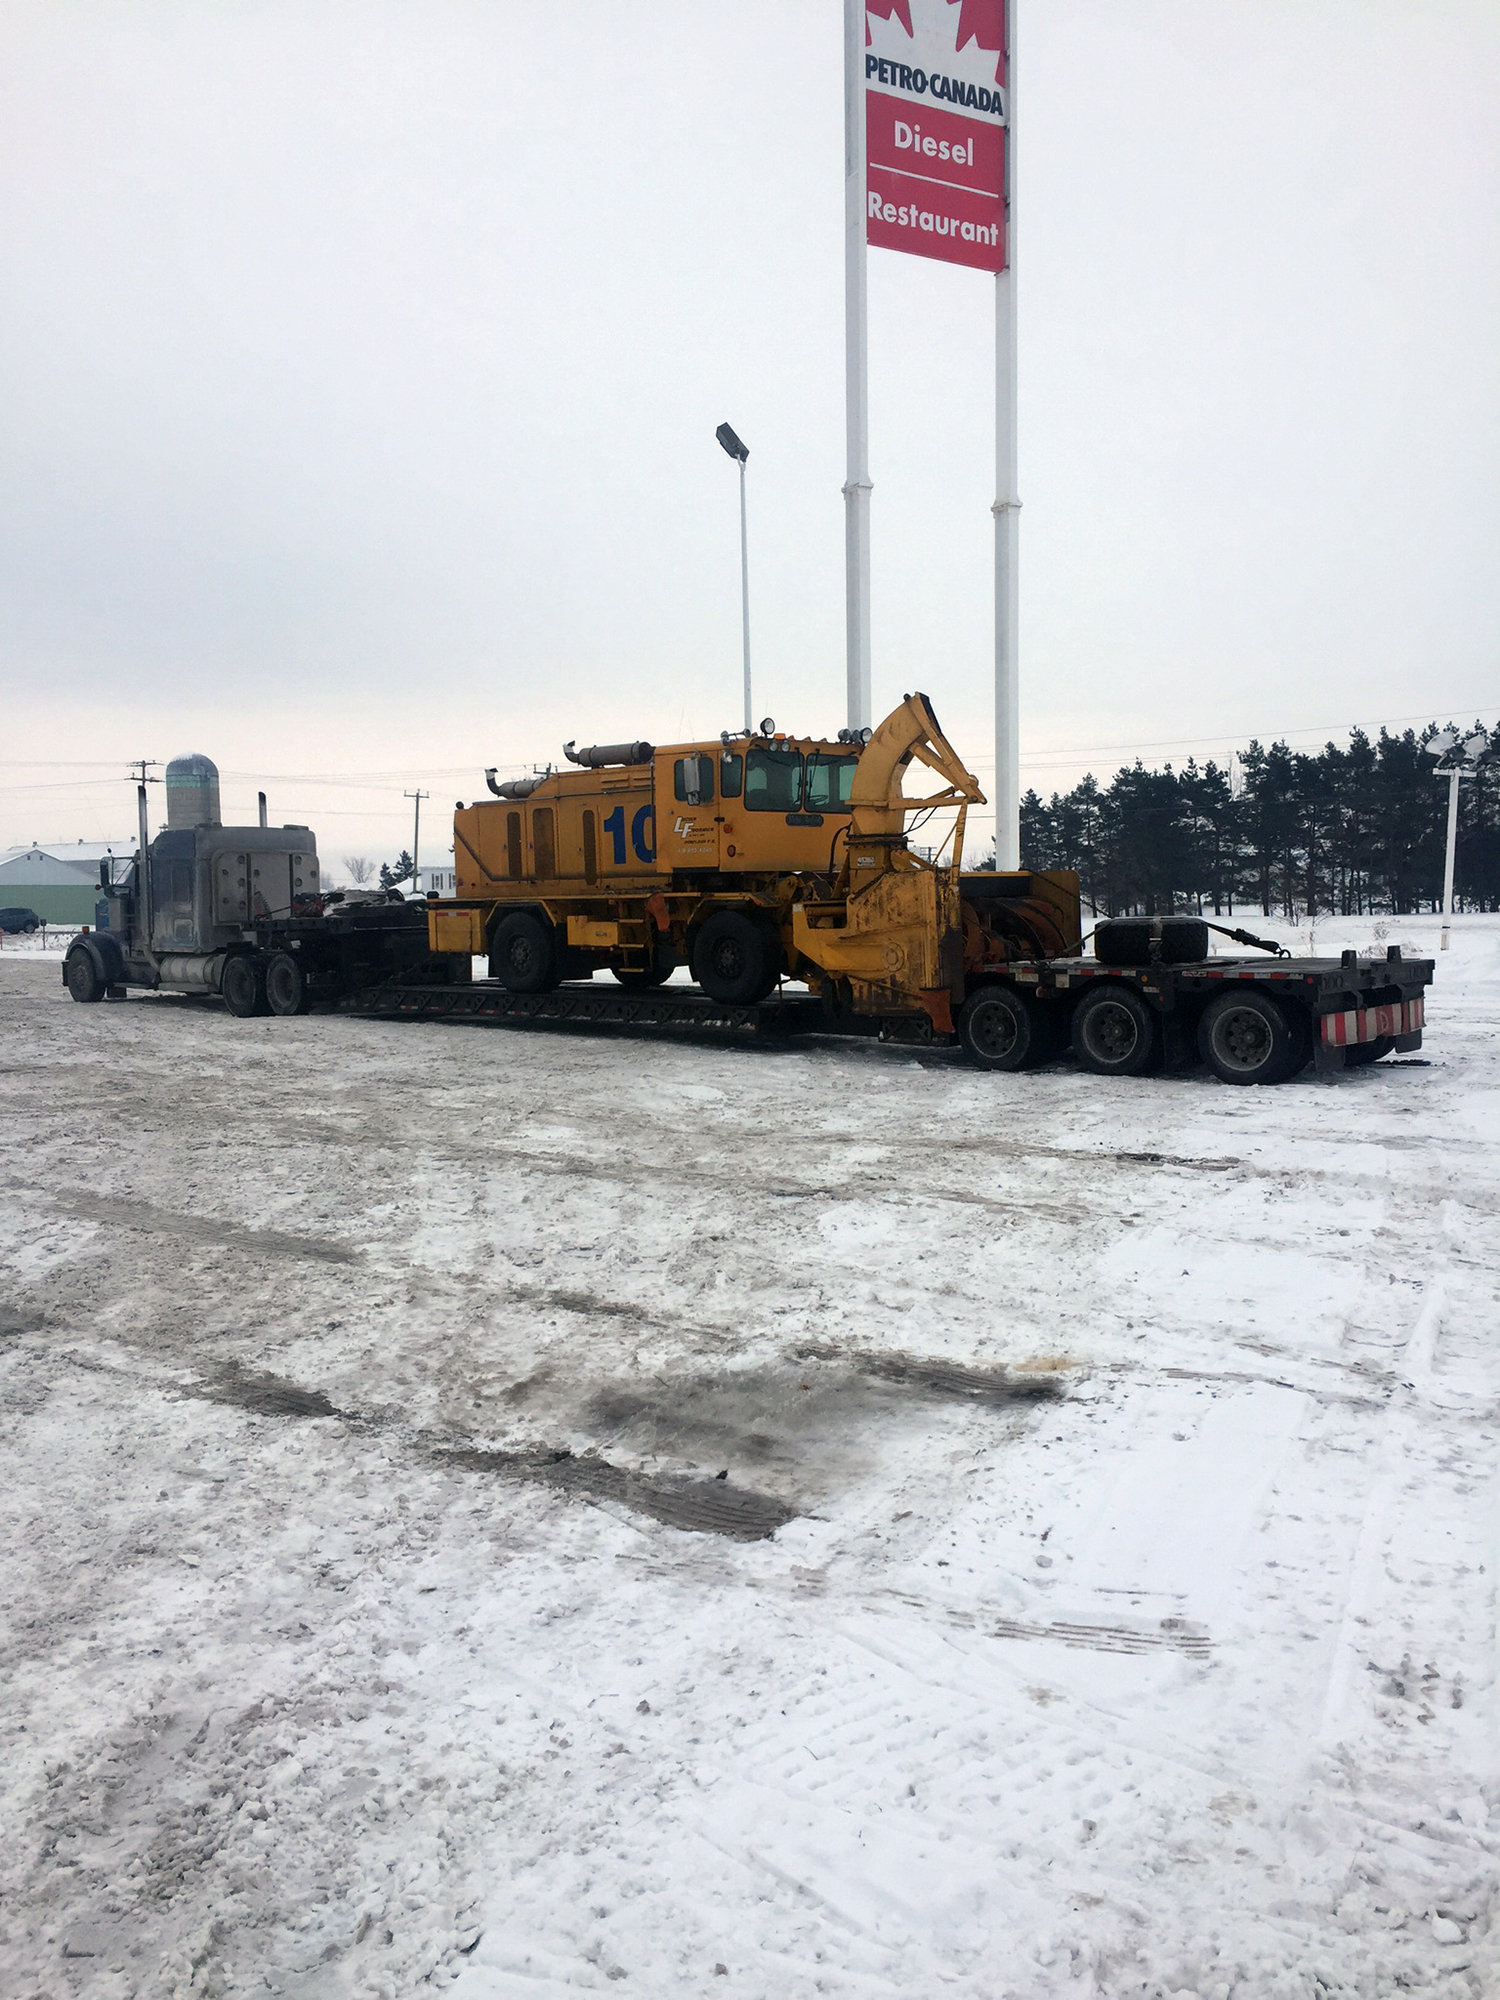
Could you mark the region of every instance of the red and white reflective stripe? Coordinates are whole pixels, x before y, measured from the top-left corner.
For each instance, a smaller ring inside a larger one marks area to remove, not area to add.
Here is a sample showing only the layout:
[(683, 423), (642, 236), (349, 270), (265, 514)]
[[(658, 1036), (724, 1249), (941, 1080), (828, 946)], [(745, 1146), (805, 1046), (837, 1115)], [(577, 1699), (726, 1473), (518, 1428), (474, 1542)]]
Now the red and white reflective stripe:
[(1322, 1039), (1327, 1044), (1340, 1047), (1372, 1042), (1385, 1037), (1405, 1036), (1424, 1027), (1424, 998), (1418, 998), (1394, 1004), (1345, 1011), (1323, 1016), (1321, 1024)]

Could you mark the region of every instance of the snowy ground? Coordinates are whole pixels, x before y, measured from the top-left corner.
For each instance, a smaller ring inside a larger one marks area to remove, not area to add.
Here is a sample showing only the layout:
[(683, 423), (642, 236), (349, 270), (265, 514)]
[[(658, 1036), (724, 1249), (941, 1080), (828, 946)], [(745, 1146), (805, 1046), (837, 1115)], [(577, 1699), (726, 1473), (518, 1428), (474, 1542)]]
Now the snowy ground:
[[(56, 954), (0, 954), (0, 1319), (5, 1529), (0, 1991), (9, 1996), (412, 1995), (434, 1985), (468, 2000), (549, 2000), (568, 1992), (805, 1997), (1485, 1995), (1500, 1991), (1496, 1655), (1500, 922), (1467, 919), (1440, 963), (1424, 1059), (1277, 1089), (969, 1073), (948, 1056), (829, 1043), (774, 1049), (538, 1029), (232, 1019), (215, 1005), (145, 997), (83, 1009), (64, 998)], [(1321, 921), (1317, 949), (1372, 943), (1372, 924)], [(1435, 920), (1391, 919), (1388, 940), (1433, 949)]]

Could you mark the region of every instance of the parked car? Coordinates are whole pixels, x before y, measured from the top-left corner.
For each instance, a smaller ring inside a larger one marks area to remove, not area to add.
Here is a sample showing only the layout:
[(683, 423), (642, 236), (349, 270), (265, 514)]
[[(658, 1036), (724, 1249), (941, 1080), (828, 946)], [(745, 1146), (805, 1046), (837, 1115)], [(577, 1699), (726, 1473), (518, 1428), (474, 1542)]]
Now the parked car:
[(0, 930), (11, 934), (35, 932), (40, 926), (42, 921), (36, 912), (28, 908), (16, 906), (0, 908)]

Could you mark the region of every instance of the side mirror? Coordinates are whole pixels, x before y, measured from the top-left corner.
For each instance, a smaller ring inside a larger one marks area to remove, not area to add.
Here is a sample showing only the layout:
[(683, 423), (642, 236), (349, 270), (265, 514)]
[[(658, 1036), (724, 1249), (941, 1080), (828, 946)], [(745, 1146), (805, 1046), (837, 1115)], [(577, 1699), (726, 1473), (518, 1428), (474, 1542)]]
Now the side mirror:
[(99, 888), (108, 891), (111, 887), (110, 863), (108, 858), (101, 858), (99, 865)]

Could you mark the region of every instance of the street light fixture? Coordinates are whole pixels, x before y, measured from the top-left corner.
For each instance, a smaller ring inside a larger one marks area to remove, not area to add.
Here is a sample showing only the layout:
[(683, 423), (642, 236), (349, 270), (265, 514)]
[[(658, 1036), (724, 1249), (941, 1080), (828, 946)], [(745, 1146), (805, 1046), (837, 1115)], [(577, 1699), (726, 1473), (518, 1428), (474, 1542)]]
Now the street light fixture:
[(1450, 944), (1450, 923), (1454, 885), (1459, 793), (1459, 785), (1463, 778), (1474, 775), (1474, 761), (1488, 746), (1488, 737), (1482, 729), (1461, 740), (1456, 730), (1450, 729), (1437, 733), (1424, 747), (1428, 754), (1438, 759), (1437, 774), (1450, 780), (1440, 949), (1447, 950)]
[(738, 463), (740, 496), (742, 570), (743, 678), (743, 700), (744, 726), (747, 733), (751, 733), (753, 728), (751, 681), (748, 576), (748, 552), (745, 471), (749, 450), (726, 421), (718, 426), (715, 435), (725, 452)]

